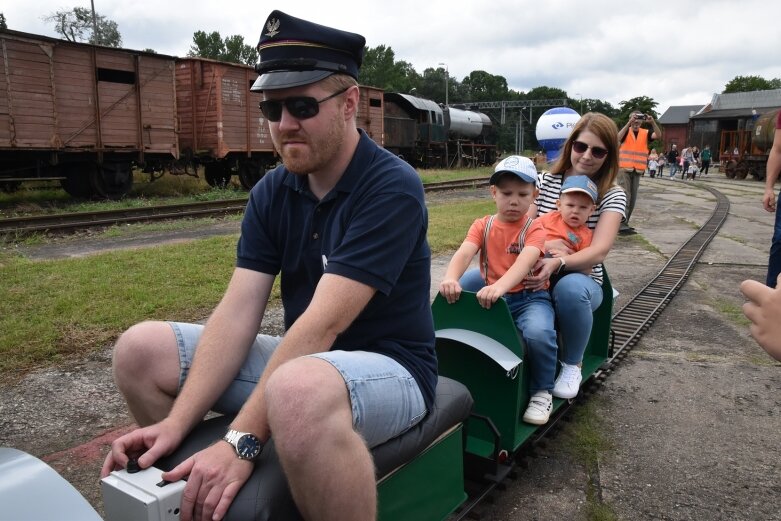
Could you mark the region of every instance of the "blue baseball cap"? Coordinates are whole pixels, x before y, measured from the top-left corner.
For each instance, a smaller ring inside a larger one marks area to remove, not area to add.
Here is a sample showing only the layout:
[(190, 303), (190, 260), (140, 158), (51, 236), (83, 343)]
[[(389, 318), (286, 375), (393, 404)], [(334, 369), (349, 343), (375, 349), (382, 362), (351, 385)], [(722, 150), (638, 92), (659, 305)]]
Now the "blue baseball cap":
[(251, 88), (253, 92), (287, 88), (305, 85), (317, 82), (335, 73), (347, 74), (357, 79), (364, 52), (365, 38), (361, 35), (321, 25), (291, 16), (275, 9), (267, 18), (257, 47), (259, 54), (259, 61), (255, 68), (260, 75)]
[(495, 167), (495, 171), (491, 176), (488, 183), (494, 186), (502, 173), (510, 173), (515, 175), (525, 182), (529, 183), (536, 184), (537, 180), (537, 171), (535, 165), (528, 157), (513, 155), (504, 159)]
[(595, 204), (598, 199), (598, 189), (596, 184), (588, 177), (584, 175), (574, 175), (566, 178), (563, 183), (560, 194), (577, 191), (585, 193), (590, 196), (590, 197)]

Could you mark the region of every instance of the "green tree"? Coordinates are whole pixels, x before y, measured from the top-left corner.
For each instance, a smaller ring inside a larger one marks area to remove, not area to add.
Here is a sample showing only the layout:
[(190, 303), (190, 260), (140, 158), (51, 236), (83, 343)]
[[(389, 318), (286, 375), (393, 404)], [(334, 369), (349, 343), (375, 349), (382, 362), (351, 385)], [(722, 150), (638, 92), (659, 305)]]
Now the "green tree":
[(781, 79), (775, 78), (768, 80), (759, 76), (737, 76), (727, 83), (723, 92), (724, 93), (730, 93), (777, 89), (781, 88)]
[(568, 99), (567, 92), (561, 89), (545, 86), (539, 86), (528, 91), (524, 97), (524, 99), (531, 100), (556, 99)]
[(359, 84), (381, 88), (390, 92), (397, 92), (408, 93), (414, 88), (419, 89), (420, 76), (408, 62), (395, 60), (395, 54), (392, 48), (382, 45), (372, 48), (365, 47), (363, 62), (359, 74)]
[(208, 33), (201, 31), (196, 31), (193, 36), (193, 42), (187, 55), (191, 57), (200, 57), (223, 61), (253, 65), (258, 61), (258, 54), (256, 49), (251, 46), (244, 43), (243, 37), (239, 35), (235, 35), (227, 37), (223, 40), (219, 32), (215, 31)]
[(658, 119), (658, 114), (655, 110), (658, 104), (658, 103), (651, 98), (646, 96), (640, 96), (619, 103), (619, 114), (613, 118), (619, 128), (623, 127), (627, 122), (631, 113), (637, 111), (650, 115), (655, 119)]
[(472, 72), (462, 80), (462, 86), (464, 93), (468, 96), (467, 101), (497, 101), (506, 99), (508, 95), (508, 88), (506, 79), (502, 76), (491, 74), (481, 70), (472, 71)]
[(5, 17), (3, 13), (1, 11), (0, 14), (0, 29), (7, 29), (7, 25)]
[[(447, 99), (448, 103), (452, 103), (457, 100), (450, 95), (455, 94), (454, 85), (444, 67), (435, 68), (430, 67), (424, 70), (417, 87), (416, 96), (443, 104), (445, 103), (445, 92), (446, 86), (448, 94)], [(447, 86), (446, 82), (447, 77)]]
[(117, 23), (95, 12), (94, 20), (92, 10), (82, 7), (76, 7), (69, 11), (63, 10), (54, 12), (47, 16), (43, 17), (44, 20), (55, 24), (55, 31), (63, 36), (66, 40), (74, 42), (83, 42), (110, 47), (120, 47), (122, 42)]

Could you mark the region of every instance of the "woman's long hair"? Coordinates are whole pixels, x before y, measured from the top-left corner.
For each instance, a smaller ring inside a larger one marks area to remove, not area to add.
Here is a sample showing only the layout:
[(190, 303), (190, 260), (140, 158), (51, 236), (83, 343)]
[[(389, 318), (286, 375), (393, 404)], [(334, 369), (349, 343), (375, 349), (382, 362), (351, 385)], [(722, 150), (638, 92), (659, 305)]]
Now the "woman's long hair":
[(603, 164), (592, 179), (597, 185), (600, 200), (609, 189), (614, 186), (618, 172), (618, 157), (619, 153), (618, 128), (611, 118), (599, 113), (590, 112), (585, 114), (579, 119), (570, 135), (563, 146), (560, 155), (551, 168), (552, 173), (564, 173), (572, 167), (571, 156), (573, 142), (577, 140), (580, 134), (586, 130), (595, 134), (604, 145), (608, 152)]

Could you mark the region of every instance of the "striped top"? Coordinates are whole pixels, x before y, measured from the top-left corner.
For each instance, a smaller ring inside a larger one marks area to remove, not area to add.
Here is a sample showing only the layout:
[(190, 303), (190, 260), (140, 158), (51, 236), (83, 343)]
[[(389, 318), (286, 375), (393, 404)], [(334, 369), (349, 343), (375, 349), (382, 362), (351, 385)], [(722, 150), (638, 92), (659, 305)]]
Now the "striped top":
[[(537, 186), (540, 192), (535, 201), (538, 216), (557, 210), (556, 203), (560, 196), (563, 179), (563, 174), (546, 173), (539, 175)], [(595, 229), (600, 216), (602, 212), (616, 212), (622, 215), (622, 220), (626, 219), (626, 193), (618, 186), (613, 186), (599, 201), (595, 210), (588, 219), (586, 224), (591, 230)], [(601, 286), (603, 279), (603, 267), (601, 263), (593, 266), (591, 275)]]

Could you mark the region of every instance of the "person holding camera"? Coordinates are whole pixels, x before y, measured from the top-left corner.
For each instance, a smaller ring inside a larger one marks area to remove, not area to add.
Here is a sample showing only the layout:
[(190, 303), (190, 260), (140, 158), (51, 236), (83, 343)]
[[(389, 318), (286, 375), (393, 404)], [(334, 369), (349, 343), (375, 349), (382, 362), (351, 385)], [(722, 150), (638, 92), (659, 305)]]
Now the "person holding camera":
[[(628, 202), (626, 212), (626, 229), (631, 230), (628, 226), (629, 220), (636, 202), (639, 185), (639, 178), (644, 175), (647, 165), (649, 143), (661, 137), (662, 133), (653, 117), (638, 111), (633, 111), (627, 123), (618, 133), (618, 140), (620, 144), (619, 155), (619, 170), (618, 183), (628, 195)], [(641, 127), (644, 122), (650, 123), (654, 131), (649, 134), (649, 130)]]

